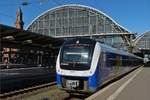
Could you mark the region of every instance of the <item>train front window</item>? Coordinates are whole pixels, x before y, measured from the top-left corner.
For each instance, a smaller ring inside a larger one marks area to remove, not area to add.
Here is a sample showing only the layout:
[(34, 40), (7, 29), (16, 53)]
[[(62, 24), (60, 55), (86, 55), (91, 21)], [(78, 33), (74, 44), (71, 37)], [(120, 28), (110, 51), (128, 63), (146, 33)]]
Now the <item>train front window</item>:
[(62, 59), (62, 63), (70, 63), (85, 64), (89, 64), (89, 59), (90, 51), (89, 47), (85, 47), (81, 46), (77, 47), (72, 47), (68, 46), (64, 48), (63, 51)]

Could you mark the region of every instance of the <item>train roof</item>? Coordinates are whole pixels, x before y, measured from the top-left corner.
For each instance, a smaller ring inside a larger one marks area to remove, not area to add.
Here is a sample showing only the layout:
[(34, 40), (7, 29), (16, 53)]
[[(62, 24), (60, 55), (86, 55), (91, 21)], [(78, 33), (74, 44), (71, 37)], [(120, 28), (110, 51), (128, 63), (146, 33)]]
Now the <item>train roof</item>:
[(81, 44), (79, 43), (86, 44), (95, 45), (97, 41), (93, 40), (94, 39), (85, 38), (77, 37), (77, 38), (66, 40), (68, 41), (65, 41), (63, 45), (72, 44), (78, 43)]

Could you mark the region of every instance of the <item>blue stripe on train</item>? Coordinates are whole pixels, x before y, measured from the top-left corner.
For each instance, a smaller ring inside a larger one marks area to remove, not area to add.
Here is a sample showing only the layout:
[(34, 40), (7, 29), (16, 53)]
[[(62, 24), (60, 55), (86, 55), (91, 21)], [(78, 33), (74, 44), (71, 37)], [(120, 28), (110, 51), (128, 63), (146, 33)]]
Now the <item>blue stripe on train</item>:
[(61, 81), (61, 75), (57, 74), (56, 74), (57, 86), (61, 87), (62, 82)]
[[(99, 68), (101, 67), (97, 67), (95, 73), (91, 76), (89, 78), (89, 82), (88, 80), (89, 84), (89, 89), (90, 91), (94, 91), (99, 87), (101, 82), (100, 79), (100, 69)], [(98, 65), (99, 65), (99, 64), (98, 63)]]

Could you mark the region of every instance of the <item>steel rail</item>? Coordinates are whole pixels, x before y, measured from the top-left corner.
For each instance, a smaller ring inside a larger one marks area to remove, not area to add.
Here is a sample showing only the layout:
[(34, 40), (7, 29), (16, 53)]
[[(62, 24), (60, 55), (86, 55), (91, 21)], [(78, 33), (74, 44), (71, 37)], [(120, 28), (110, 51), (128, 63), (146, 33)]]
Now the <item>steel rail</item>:
[(50, 83), (44, 84), (31, 87), (27, 88), (14, 91), (6, 93), (0, 94), (0, 97), (1, 99), (4, 98), (15, 96), (20, 94), (27, 93), (27, 92), (36, 90), (40, 89), (51, 86), (56, 85), (56, 82), (52, 82)]

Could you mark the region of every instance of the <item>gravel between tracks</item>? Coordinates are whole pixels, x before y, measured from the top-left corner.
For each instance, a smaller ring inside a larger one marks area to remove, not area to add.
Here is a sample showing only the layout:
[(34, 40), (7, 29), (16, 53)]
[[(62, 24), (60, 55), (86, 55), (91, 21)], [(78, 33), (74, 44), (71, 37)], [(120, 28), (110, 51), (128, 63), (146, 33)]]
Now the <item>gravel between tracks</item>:
[(47, 91), (34, 95), (28, 96), (30, 97), (21, 98), (21, 100), (63, 100), (68, 97), (69, 97), (69, 94), (64, 91), (61, 90), (56, 87), (53, 87), (53, 89)]

